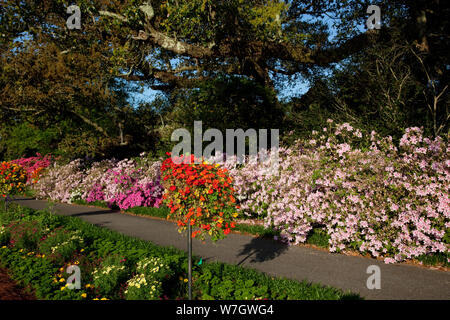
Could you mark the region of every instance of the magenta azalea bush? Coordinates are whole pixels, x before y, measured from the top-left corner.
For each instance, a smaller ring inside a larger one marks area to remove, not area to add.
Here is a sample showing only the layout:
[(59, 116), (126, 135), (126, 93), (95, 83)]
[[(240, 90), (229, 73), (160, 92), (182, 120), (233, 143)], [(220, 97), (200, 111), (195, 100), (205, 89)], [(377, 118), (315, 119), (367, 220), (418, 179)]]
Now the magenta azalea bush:
[(64, 165), (55, 164), (47, 170), (44, 176), (33, 186), (38, 198), (49, 198), (53, 200), (70, 203), (75, 200), (84, 200), (88, 202), (105, 201), (111, 206), (115, 205), (124, 210), (137, 206), (154, 207), (159, 207), (162, 199), (163, 189), (160, 183), (159, 172), (160, 162), (153, 162), (146, 158), (144, 153), (139, 159), (111, 160), (105, 160), (93, 163), (90, 167), (86, 168), (85, 164), (80, 158)]
[(53, 161), (52, 155), (47, 155), (43, 156), (37, 152), (35, 157), (22, 158), (11, 161), (11, 163), (14, 163), (22, 167), (26, 171), (27, 175), (27, 184), (31, 184), (36, 182), (39, 178), (42, 171), (46, 168), (50, 166)]

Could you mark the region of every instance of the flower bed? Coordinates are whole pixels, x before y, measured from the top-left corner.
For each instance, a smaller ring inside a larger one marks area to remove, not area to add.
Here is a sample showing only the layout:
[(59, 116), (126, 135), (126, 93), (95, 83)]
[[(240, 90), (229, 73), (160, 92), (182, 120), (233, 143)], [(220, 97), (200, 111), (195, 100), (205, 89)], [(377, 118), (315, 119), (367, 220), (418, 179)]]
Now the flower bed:
[(9, 194), (19, 193), (23, 192), (26, 184), (26, 172), (21, 166), (11, 162), (0, 162), (0, 198), (6, 198)]
[(110, 206), (116, 206), (124, 210), (137, 206), (150, 207), (159, 207), (162, 199), (163, 188), (160, 184), (159, 173), (160, 162), (150, 162), (143, 154), (138, 160), (128, 159), (120, 161), (114, 160), (105, 160), (94, 163), (88, 167), (86, 163), (80, 159), (75, 160), (67, 164), (55, 164), (47, 169), (45, 173), (33, 187), (38, 198), (48, 199), (70, 203), (76, 200), (84, 200), (88, 202), (105, 201)]
[[(116, 232), (101, 228), (82, 221), (78, 218), (52, 215), (48, 212), (14, 206), (14, 210), (7, 212), (0, 212), (0, 263), (12, 272), (14, 279), (32, 287), (38, 299), (91, 299), (95, 300), (118, 299), (185, 299), (187, 294), (185, 269), (187, 263), (185, 254), (178, 250), (156, 246), (148, 242), (125, 236)], [(195, 299), (330, 299), (359, 298), (355, 295), (346, 294), (336, 289), (283, 279), (275, 279), (256, 271), (220, 263), (204, 263), (199, 266), (195, 263), (193, 278)], [(69, 265), (77, 265), (81, 271), (81, 289), (71, 289), (67, 282), (68, 275), (65, 271)], [(27, 240), (16, 241), (25, 234)]]
[[(387, 264), (412, 259), (426, 260), (430, 257), (437, 257), (443, 265), (449, 266), (450, 220), (450, 149), (448, 143), (439, 137), (433, 139), (424, 137), (421, 128), (408, 128), (398, 144), (394, 143), (390, 137), (379, 137), (375, 132), (365, 133), (347, 124), (335, 124), (330, 120), (327, 126), (319, 132), (313, 132), (310, 140), (300, 140), (288, 148), (280, 148), (280, 170), (274, 170), (258, 163), (237, 164), (236, 157), (225, 157), (220, 154), (209, 162), (226, 158), (219, 170), (228, 170), (227, 174), (232, 180), (233, 198), (240, 207), (238, 219), (251, 218), (263, 222), (266, 230), (273, 230), (275, 237), (289, 244), (310, 243), (311, 239), (333, 252), (351, 250), (382, 258)], [(55, 164), (44, 171), (40, 180), (33, 186), (38, 197), (67, 202), (75, 201), (100, 202), (126, 210), (142, 207), (159, 207), (165, 192), (172, 214), (177, 214), (183, 205), (181, 197), (187, 192), (179, 188), (181, 179), (168, 181), (166, 191), (160, 182), (160, 171), (175, 170), (170, 166), (162, 166), (161, 161), (151, 161), (144, 155), (135, 160), (106, 160), (87, 166), (82, 160), (76, 160), (66, 165)], [(203, 214), (204, 209), (210, 210), (214, 201), (205, 194), (202, 206), (195, 204), (203, 212), (191, 214)], [(204, 223), (198, 226), (202, 231), (212, 227), (212, 223)], [(186, 212), (183, 219), (178, 219), (181, 224), (186, 224)], [(180, 166), (179, 176), (187, 175)], [(226, 232), (232, 229), (230, 220), (228, 229), (224, 223)], [(174, 203), (173, 196), (177, 197), (179, 203)]]

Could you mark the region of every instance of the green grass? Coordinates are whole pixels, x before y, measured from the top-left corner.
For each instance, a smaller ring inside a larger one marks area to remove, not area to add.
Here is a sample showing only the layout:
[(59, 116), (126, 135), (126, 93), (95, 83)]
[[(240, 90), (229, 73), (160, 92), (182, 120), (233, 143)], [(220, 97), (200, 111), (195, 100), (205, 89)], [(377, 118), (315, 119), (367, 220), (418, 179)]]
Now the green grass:
[(125, 212), (143, 216), (147, 216), (163, 218), (166, 219), (168, 215), (170, 212), (168, 208), (164, 206), (164, 207), (157, 208), (151, 207), (134, 207), (126, 210)]
[(450, 266), (449, 260), (450, 258), (450, 254), (448, 251), (445, 255), (445, 253), (437, 253), (430, 255), (423, 255), (418, 257), (417, 260), (423, 263), (423, 265), (430, 266), (434, 266), (441, 265), (441, 266), (449, 268)]
[(253, 225), (242, 223), (241, 224), (237, 224), (235, 229), (233, 230), (238, 231), (244, 233), (255, 235), (265, 238), (272, 238), (275, 236), (279, 236), (280, 232), (273, 229), (270, 229), (263, 227), (265, 226), (259, 225)]
[[(88, 202), (84, 200), (74, 200), (72, 203), (80, 205), (93, 206), (105, 208), (109, 208), (107, 204), (103, 201), (100, 201)], [(114, 209), (116, 208), (111, 208)]]
[(307, 239), (306, 243), (309, 244), (324, 248), (328, 248), (329, 244), (328, 242), (329, 238), (329, 237), (325, 230), (319, 228), (316, 228), (312, 229), (307, 238)]

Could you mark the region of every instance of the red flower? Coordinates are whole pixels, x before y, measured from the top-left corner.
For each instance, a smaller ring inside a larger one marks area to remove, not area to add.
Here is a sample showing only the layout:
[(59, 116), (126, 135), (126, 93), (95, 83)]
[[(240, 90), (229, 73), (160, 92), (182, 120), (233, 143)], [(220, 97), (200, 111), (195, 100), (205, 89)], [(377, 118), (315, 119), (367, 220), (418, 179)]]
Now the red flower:
[(172, 185), (172, 187), (171, 185), (169, 189), (172, 191), (175, 191), (176, 190), (176, 186)]

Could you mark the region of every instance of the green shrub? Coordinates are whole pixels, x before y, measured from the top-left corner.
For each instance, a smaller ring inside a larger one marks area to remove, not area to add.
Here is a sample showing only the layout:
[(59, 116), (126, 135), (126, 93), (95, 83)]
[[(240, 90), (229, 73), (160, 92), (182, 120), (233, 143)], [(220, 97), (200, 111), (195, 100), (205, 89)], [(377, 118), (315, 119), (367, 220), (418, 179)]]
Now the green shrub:
[(125, 263), (126, 260), (122, 257), (117, 256), (108, 256), (101, 264), (99, 268), (94, 270), (92, 274), (93, 278), (94, 285), (99, 291), (103, 295), (112, 296), (116, 296), (119, 287), (123, 283), (128, 279), (129, 269)]
[(65, 230), (60, 227), (51, 232), (51, 233), (43, 237), (42, 241), (39, 245), (39, 251), (42, 253), (47, 255), (52, 258), (55, 262), (62, 263), (67, 260), (71, 258), (76, 251), (82, 248), (84, 243), (80, 231), (71, 231)]
[(43, 234), (43, 231), (38, 221), (15, 221), (10, 224), (7, 228), (9, 229), (10, 237), (10, 244), (20, 249), (32, 250), (36, 249), (39, 242)]

